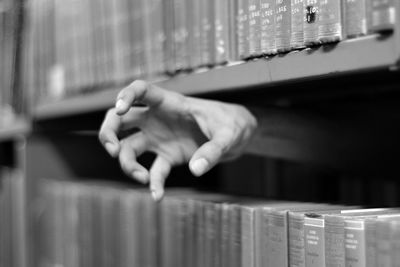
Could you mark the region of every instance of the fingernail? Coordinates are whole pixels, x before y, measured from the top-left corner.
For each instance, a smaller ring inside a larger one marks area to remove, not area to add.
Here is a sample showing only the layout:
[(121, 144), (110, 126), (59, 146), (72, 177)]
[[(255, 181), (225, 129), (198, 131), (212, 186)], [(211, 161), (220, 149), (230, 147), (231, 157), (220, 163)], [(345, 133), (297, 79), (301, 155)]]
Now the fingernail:
[(157, 191), (153, 190), (151, 192), (152, 197), (154, 201), (158, 201), (158, 197), (156, 192)]
[(208, 166), (209, 165), (207, 160), (203, 158), (201, 158), (193, 162), (190, 166), (190, 168), (193, 174), (197, 176), (200, 176), (207, 170)]
[(159, 201), (161, 200), (163, 196), (163, 192), (160, 190), (157, 191), (157, 190), (152, 189), (151, 192), (151, 196), (154, 200), (155, 201)]
[(107, 142), (106, 144), (105, 142), (105, 147), (108, 153), (112, 155), (113, 157), (115, 154), (115, 145), (113, 143), (109, 142)]
[(125, 101), (121, 99), (118, 99), (115, 106), (118, 112), (119, 111), (124, 111), (122, 110), (126, 109), (127, 105)]
[(134, 171), (132, 174), (132, 176), (140, 182), (144, 184), (146, 184), (148, 181), (148, 174), (142, 171)]

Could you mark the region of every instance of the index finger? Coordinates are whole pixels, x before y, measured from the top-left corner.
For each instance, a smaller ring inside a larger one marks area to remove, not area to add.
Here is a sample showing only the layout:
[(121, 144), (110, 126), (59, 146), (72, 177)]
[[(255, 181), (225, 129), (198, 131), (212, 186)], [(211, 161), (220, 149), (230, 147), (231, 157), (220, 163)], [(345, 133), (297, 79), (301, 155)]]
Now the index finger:
[(117, 136), (121, 123), (121, 119), (123, 119), (118, 115), (116, 114), (116, 110), (113, 108), (108, 111), (102, 124), (99, 132), (99, 136), (98, 136), (100, 141), (111, 156), (116, 157), (118, 154), (120, 149), (119, 140)]
[(134, 103), (141, 103), (150, 106), (154, 106), (159, 105), (163, 101), (165, 96), (165, 92), (161, 89), (153, 85), (141, 80), (136, 80), (127, 87), (121, 90), (117, 97), (116, 108), (116, 112), (119, 116), (125, 114)]

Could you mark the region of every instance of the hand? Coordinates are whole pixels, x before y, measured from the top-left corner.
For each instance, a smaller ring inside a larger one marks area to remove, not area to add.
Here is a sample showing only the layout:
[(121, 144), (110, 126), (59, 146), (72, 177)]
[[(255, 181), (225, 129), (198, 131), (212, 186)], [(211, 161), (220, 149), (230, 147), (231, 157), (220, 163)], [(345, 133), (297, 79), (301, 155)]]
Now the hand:
[[(138, 80), (134, 82), (119, 93), (115, 107), (109, 110), (104, 120), (99, 133), (99, 139), (110, 155), (118, 157), (122, 168), (126, 174), (143, 183), (150, 182), (150, 187), (154, 199), (159, 200), (163, 197), (165, 180), (173, 166), (189, 162), (189, 167), (194, 176), (200, 176), (208, 171), (219, 162), (237, 157), (241, 154), (253, 135), (257, 125), (257, 121), (251, 113), (243, 106), (184, 96)], [(156, 154), (156, 158), (149, 171), (137, 162), (137, 157), (148, 150)], [(123, 130), (137, 128), (139, 131), (121, 140), (118, 139), (118, 133)]]

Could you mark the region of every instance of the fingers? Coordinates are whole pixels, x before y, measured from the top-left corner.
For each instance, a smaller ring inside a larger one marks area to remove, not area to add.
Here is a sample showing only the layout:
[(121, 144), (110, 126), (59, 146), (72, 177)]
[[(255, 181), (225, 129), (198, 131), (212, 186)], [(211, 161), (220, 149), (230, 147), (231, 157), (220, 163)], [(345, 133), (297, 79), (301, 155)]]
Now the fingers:
[(159, 105), (163, 100), (165, 96), (165, 92), (161, 89), (146, 82), (141, 80), (136, 80), (131, 84), (127, 87), (122, 90), (118, 95), (116, 105), (117, 114), (121, 115), (126, 113), (134, 103), (141, 103), (146, 105), (151, 106)]
[(212, 139), (201, 146), (194, 154), (189, 162), (189, 167), (193, 175), (200, 176), (207, 172), (219, 162), (227, 150), (228, 152), (231, 142), (232, 144), (234, 139), (232, 133), (227, 132), (221, 133), (217, 135)]
[(137, 162), (137, 157), (144, 153), (147, 147), (147, 142), (145, 137), (142, 133), (138, 133), (125, 139), (121, 143), (121, 147), (119, 155), (119, 159), (121, 167), (128, 176), (132, 177), (142, 183), (146, 184), (149, 180), (149, 174), (147, 170), (142, 165)]
[(99, 139), (107, 151), (111, 156), (115, 157), (118, 155), (120, 148), (119, 141), (117, 137), (117, 133), (119, 129), (121, 122), (121, 117), (116, 114), (115, 109), (110, 109), (107, 113), (105, 118), (101, 126), (99, 133)]
[(152, 193), (152, 196), (155, 201), (160, 201), (164, 195), (164, 187), (165, 181), (171, 170), (171, 163), (167, 160), (161, 156), (157, 156), (151, 168), (150, 173), (150, 189)]
[(146, 108), (135, 107), (134, 109), (130, 109), (129, 112), (122, 116), (117, 115), (115, 109), (110, 109), (107, 113), (99, 132), (99, 139), (100, 141), (111, 156), (115, 157), (119, 154), (120, 146), (118, 136), (118, 132), (121, 130), (130, 129), (136, 127), (140, 127), (145, 118), (147, 110)]

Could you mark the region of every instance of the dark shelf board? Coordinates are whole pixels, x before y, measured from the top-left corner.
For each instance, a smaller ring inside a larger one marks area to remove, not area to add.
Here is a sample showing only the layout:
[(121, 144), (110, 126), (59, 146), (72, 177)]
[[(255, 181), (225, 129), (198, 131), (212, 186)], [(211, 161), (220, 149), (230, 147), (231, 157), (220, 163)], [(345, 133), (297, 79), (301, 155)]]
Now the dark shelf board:
[[(253, 61), (214, 68), (210, 70), (188, 74), (181, 74), (169, 79), (162, 80), (154, 83), (168, 89), (190, 95), (238, 90), (248, 88), (262, 87), (271, 88), (284, 82), (293, 82), (329, 77), (333, 78), (340, 74), (358, 73), (383, 69), (397, 69), (400, 56), (400, 50), (397, 34), (385, 35), (375, 35), (344, 41), (339, 43), (296, 51), (266, 59), (258, 59)], [(113, 105), (120, 88), (109, 89), (90, 94), (82, 95), (40, 105), (34, 111), (34, 120), (55, 119), (59, 117), (77, 115), (97, 111), (105, 110)]]

